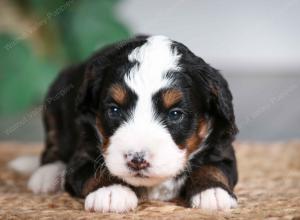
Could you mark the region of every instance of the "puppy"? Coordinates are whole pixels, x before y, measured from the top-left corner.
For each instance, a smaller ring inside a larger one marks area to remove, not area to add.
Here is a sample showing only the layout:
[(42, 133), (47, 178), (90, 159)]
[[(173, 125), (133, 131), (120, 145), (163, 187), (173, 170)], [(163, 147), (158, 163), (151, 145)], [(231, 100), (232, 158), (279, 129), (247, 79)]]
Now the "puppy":
[(85, 209), (89, 211), (110, 212), (126, 212), (136, 208), (140, 200), (160, 200), (167, 201), (177, 198), (183, 199), (189, 207), (213, 210), (225, 210), (236, 206), (237, 202), (233, 189), (237, 182), (236, 159), (232, 144), (237, 132), (232, 102), (232, 96), (227, 83), (220, 73), (191, 52), (185, 45), (162, 36), (139, 36), (132, 39), (111, 45), (99, 51), (85, 62), (62, 71), (50, 88), (46, 98), (43, 118), (46, 135), (46, 146), (41, 159), (41, 165), (30, 178), (28, 186), (35, 193), (50, 193), (64, 189), (73, 196), (85, 198)]

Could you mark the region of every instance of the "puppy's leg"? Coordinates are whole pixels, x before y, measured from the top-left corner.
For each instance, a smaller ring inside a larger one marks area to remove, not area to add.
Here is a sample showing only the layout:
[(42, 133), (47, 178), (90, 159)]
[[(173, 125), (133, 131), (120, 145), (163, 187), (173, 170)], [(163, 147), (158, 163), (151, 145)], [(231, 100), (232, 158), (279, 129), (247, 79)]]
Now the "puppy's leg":
[[(121, 181), (110, 175), (109, 172), (105, 166), (102, 155), (95, 159), (87, 155), (90, 149), (86, 146), (85, 152), (78, 152), (72, 159), (68, 165), (66, 176), (66, 182), (65, 186), (67, 191), (73, 195), (85, 198), (85, 208), (87, 211), (108, 212), (117, 212), (117, 213), (130, 211), (136, 207), (138, 203), (138, 198), (134, 191)], [(96, 152), (92, 155), (97, 155)]]
[(41, 157), (41, 166), (33, 173), (28, 182), (28, 188), (36, 194), (41, 193), (54, 193), (63, 189), (64, 181), (64, 177), (66, 166), (63, 160), (61, 152), (66, 146), (63, 142), (63, 135), (60, 135), (63, 133), (62, 116), (59, 103), (53, 103), (49, 104), (46, 99), (45, 106), (46, 106), (43, 110), (43, 119), (46, 136), (46, 145)]
[(214, 165), (204, 165), (193, 171), (187, 181), (186, 188), (186, 198), (188, 201), (190, 206), (194, 208), (200, 208), (208, 210), (227, 210), (233, 208), (237, 206), (237, 200), (233, 192), (233, 187), (230, 183), (229, 176), (224, 173), (218, 166)]

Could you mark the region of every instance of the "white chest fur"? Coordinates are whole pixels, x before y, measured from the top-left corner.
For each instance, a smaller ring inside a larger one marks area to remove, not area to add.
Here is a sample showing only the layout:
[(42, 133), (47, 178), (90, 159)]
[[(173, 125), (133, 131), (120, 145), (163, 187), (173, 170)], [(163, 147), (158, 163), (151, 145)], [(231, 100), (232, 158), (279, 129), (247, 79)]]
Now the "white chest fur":
[(186, 178), (187, 177), (181, 177), (177, 179), (171, 179), (164, 182), (159, 185), (154, 187), (148, 188), (148, 199), (151, 200), (156, 200), (167, 201), (172, 199), (178, 196), (181, 189), (185, 182)]

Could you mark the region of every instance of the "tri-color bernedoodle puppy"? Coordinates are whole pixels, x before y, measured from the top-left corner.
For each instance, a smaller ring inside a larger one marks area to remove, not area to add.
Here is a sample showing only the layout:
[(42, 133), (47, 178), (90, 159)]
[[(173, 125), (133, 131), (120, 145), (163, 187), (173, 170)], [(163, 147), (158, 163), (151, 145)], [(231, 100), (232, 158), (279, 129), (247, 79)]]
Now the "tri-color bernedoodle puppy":
[(99, 51), (85, 62), (62, 71), (51, 87), (46, 98), (43, 117), (46, 135), (46, 146), (41, 159), (41, 165), (30, 178), (28, 186), (35, 193), (49, 193), (64, 189), (72, 195), (85, 198), (85, 209), (90, 211), (109, 212), (126, 212), (136, 208), (140, 200), (159, 200), (168, 201), (180, 197), (189, 207), (216, 210), (225, 210), (237, 206), (237, 200), (232, 190), (237, 182), (236, 158), (232, 144), (237, 132), (232, 102), (232, 96), (226, 81), (217, 70), (213, 68), (182, 44), (162, 36), (138, 36), (132, 39), (111, 45)]

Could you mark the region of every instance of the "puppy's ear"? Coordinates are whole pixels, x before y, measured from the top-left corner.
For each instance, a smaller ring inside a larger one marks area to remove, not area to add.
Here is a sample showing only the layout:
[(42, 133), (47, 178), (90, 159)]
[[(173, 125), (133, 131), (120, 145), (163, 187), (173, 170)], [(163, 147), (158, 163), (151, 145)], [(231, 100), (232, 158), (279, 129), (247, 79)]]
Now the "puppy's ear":
[(106, 66), (105, 64), (105, 60), (102, 58), (95, 58), (93, 61), (88, 64), (87, 65), (84, 76), (84, 79), (79, 91), (76, 102), (76, 106), (78, 111), (83, 114), (95, 114), (98, 106), (99, 104), (99, 99), (101, 86), (104, 76), (103, 72)]
[(212, 145), (222, 145), (227, 143), (231, 143), (235, 137), (238, 131), (235, 121), (235, 119), (232, 101), (233, 99), (226, 80), (223, 77), (217, 70), (211, 67), (199, 58), (200, 66), (198, 63), (197, 66), (196, 71), (194, 71), (195, 82), (198, 89), (202, 89), (206, 92), (203, 98), (206, 103), (206, 113), (209, 117), (210, 122), (210, 133), (206, 141), (208, 143)]
[(227, 81), (223, 77), (217, 70), (211, 68), (207, 78), (208, 78), (209, 89), (211, 98), (209, 103), (211, 112), (213, 113), (214, 123), (213, 123), (221, 138), (228, 138), (230, 139), (234, 137), (238, 131), (235, 121), (235, 119), (232, 101), (233, 101), (232, 95), (229, 88)]

